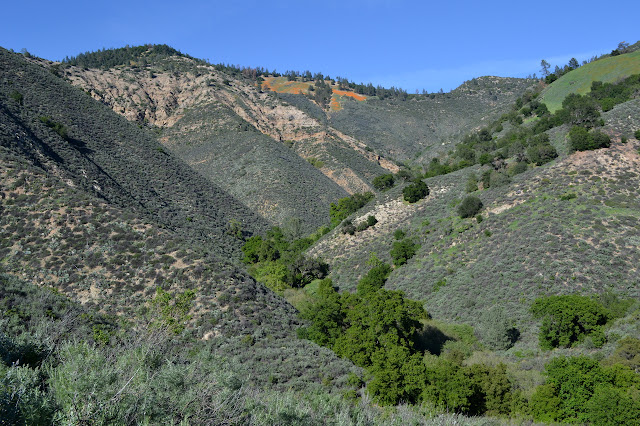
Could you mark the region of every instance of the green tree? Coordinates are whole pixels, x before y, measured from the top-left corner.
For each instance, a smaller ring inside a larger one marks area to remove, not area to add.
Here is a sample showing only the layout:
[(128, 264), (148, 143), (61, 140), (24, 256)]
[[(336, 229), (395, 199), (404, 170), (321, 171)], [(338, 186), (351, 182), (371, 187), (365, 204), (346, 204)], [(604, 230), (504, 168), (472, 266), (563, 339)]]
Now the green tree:
[(380, 175), (374, 178), (372, 182), (373, 186), (379, 191), (384, 191), (394, 186), (395, 180), (394, 175), (390, 173), (386, 174)]
[(575, 126), (592, 127), (596, 126), (600, 117), (600, 113), (598, 109), (599, 105), (597, 101), (590, 96), (583, 96), (571, 93), (562, 101), (562, 109), (555, 114), (565, 123)]
[(414, 203), (424, 198), (429, 195), (429, 189), (426, 183), (420, 180), (407, 186), (403, 190), (403, 196), (404, 200), (410, 203)]
[(561, 295), (544, 297), (536, 299), (530, 309), (535, 318), (543, 320), (540, 330), (539, 340), (542, 348), (549, 349), (560, 347), (568, 347), (583, 340), (587, 336), (592, 337), (595, 345), (600, 347), (604, 343), (605, 337), (602, 328), (608, 321), (610, 314), (600, 303), (588, 297), (577, 295)]
[(400, 241), (395, 241), (392, 246), (390, 253), (392, 258), (394, 266), (399, 266), (403, 265), (416, 254), (417, 251), (420, 246), (414, 242), (411, 238), (406, 238)]
[(467, 196), (461, 203), (458, 207), (458, 212), (460, 217), (465, 218), (473, 217), (480, 211), (483, 206), (482, 201), (478, 197), (472, 196)]
[(546, 60), (542, 59), (540, 64), (541, 66), (541, 74), (544, 76), (542, 77), (547, 77), (549, 74), (550, 65)]
[(611, 142), (610, 137), (602, 132), (598, 131), (594, 131), (590, 132), (582, 126), (574, 126), (570, 131), (568, 135), (571, 148), (576, 151), (591, 150), (610, 147)]

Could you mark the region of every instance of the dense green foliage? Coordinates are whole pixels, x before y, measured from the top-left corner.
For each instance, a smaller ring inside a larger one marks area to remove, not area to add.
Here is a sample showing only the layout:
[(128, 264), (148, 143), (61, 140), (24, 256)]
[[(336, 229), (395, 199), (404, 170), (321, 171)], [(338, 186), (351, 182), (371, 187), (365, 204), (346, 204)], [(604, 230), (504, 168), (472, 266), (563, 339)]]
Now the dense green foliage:
[(286, 236), (282, 228), (274, 227), (267, 232), (265, 236), (255, 236), (248, 238), (242, 248), (244, 255), (243, 261), (251, 266), (250, 271), (256, 279), (263, 282), (274, 291), (281, 291), (287, 288), (304, 286), (315, 279), (323, 279), (328, 273), (328, 265), (319, 259), (305, 257), (303, 252), (325, 233), (329, 228), (323, 228), (316, 233), (308, 237), (296, 239), (290, 236)]
[(640, 87), (640, 74), (636, 74), (628, 77), (623, 80), (616, 83), (604, 83), (600, 81), (595, 81), (592, 83), (591, 90), (589, 94), (591, 97), (598, 101), (603, 111), (609, 111), (616, 105), (626, 102), (636, 96)]
[(394, 241), (390, 253), (392, 259), (395, 266), (402, 266), (410, 259), (415, 255), (420, 246), (414, 242), (411, 238), (405, 238), (399, 241)]
[(339, 293), (334, 289), (330, 280), (324, 280), (320, 283), (315, 300), (301, 311), (301, 316), (310, 321), (310, 325), (299, 330), (299, 335), (333, 349), (337, 354), (348, 358), (356, 364), (365, 368), (372, 376), (367, 388), (376, 402), (386, 405), (407, 401), (412, 403), (427, 402), (439, 407), (468, 414), (507, 414), (511, 408), (511, 384), (505, 373), (505, 366), (490, 367), (485, 365), (462, 366), (458, 352), (452, 350), (450, 358), (422, 355), (416, 344), (418, 333), (423, 327), (420, 321), (427, 318), (427, 314), (419, 303), (405, 298), (401, 292), (384, 290), (382, 287), (392, 268), (372, 256), (370, 271), (359, 281), (356, 293)]
[(429, 195), (429, 189), (426, 183), (421, 180), (412, 183), (403, 188), (403, 196), (404, 200), (410, 203), (414, 203), (424, 198)]
[(375, 197), (372, 192), (368, 192), (363, 194), (354, 194), (349, 197), (341, 198), (337, 204), (331, 202), (330, 209), (331, 225), (336, 226), (350, 215), (362, 207)]
[(610, 137), (607, 135), (599, 131), (593, 131), (589, 132), (586, 128), (578, 126), (574, 126), (570, 131), (568, 136), (570, 141), (570, 145), (573, 150), (577, 151), (592, 150), (602, 148), (608, 148), (611, 143)]
[(640, 377), (627, 367), (616, 365), (610, 367), (602, 366), (595, 360), (582, 356), (569, 358), (559, 357), (553, 359), (545, 368), (547, 379), (546, 383), (538, 388), (531, 401), (531, 411), (536, 420), (546, 422), (556, 422), (587, 423), (607, 425), (636, 424), (640, 413), (640, 402), (638, 394), (640, 390)]
[(562, 296), (551, 296), (539, 298), (532, 304), (531, 311), (535, 318), (543, 319), (539, 338), (541, 347), (548, 349), (559, 347), (569, 347), (584, 340), (585, 337), (590, 337), (596, 347), (602, 346), (606, 339), (602, 328), (607, 322), (611, 315), (601, 304), (592, 298), (576, 295), (566, 295)]

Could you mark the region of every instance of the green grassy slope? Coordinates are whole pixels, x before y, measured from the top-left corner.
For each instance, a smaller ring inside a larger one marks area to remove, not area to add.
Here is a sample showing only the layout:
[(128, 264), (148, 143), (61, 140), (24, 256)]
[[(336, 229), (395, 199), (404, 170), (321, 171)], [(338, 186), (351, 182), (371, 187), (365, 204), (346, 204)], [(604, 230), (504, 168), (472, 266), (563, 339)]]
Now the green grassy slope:
[(498, 115), (529, 87), (533, 84), (533, 80), (491, 77), (482, 77), (467, 82), (450, 93), (427, 96), (420, 96), (403, 101), (370, 99), (365, 102), (344, 102), (343, 109), (330, 115), (330, 124), (339, 130), (364, 142), (378, 152), (402, 162), (414, 160), (416, 156), (421, 154), (420, 161), (427, 161), (453, 148), (455, 141), (464, 134), (488, 121)]
[[(150, 132), (140, 128), (114, 113), (106, 107), (39, 66), (29, 63), (20, 55), (0, 50), (0, 111), (2, 122), (0, 142), (15, 152), (19, 152), (32, 163), (113, 204), (132, 209), (139, 215), (192, 238), (226, 256), (236, 254), (241, 242), (226, 233), (232, 219), (244, 224), (244, 231), (251, 233), (265, 229), (267, 223), (234, 198), (188, 167), (185, 163), (173, 156), (157, 142)], [(66, 140), (43, 123), (41, 117), (47, 117), (65, 127), (68, 134)], [(10, 96), (16, 93), (23, 97), (19, 103)]]
[(640, 49), (636, 51), (618, 56), (613, 56), (605, 58), (589, 63), (574, 70), (562, 76), (542, 92), (541, 99), (547, 106), (552, 113), (561, 108), (563, 99), (570, 93), (584, 94), (590, 91), (592, 82), (597, 81), (612, 83), (622, 79), (630, 75), (640, 73)]

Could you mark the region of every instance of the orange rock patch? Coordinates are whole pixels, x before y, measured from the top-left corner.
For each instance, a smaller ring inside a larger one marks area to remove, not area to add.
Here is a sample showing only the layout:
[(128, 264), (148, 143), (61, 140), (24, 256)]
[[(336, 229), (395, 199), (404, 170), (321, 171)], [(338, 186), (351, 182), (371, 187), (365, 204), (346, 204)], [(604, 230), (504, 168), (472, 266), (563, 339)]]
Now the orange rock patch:
[(363, 101), (366, 100), (366, 96), (357, 94), (355, 92), (339, 90), (333, 89), (333, 93), (337, 95), (343, 96), (347, 96), (355, 99), (359, 101)]

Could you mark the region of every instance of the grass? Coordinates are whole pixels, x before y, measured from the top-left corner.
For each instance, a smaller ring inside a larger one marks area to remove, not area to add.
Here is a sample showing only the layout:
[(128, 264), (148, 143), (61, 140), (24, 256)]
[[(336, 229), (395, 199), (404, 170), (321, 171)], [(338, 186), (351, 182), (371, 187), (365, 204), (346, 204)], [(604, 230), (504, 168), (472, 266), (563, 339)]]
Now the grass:
[(567, 95), (571, 93), (575, 93), (583, 95), (589, 92), (593, 81), (600, 81), (612, 83), (630, 75), (640, 73), (640, 50), (634, 52), (617, 56), (609, 57), (586, 64), (564, 75), (553, 83), (543, 91), (541, 98), (551, 112), (555, 112), (562, 107), (562, 102)]

